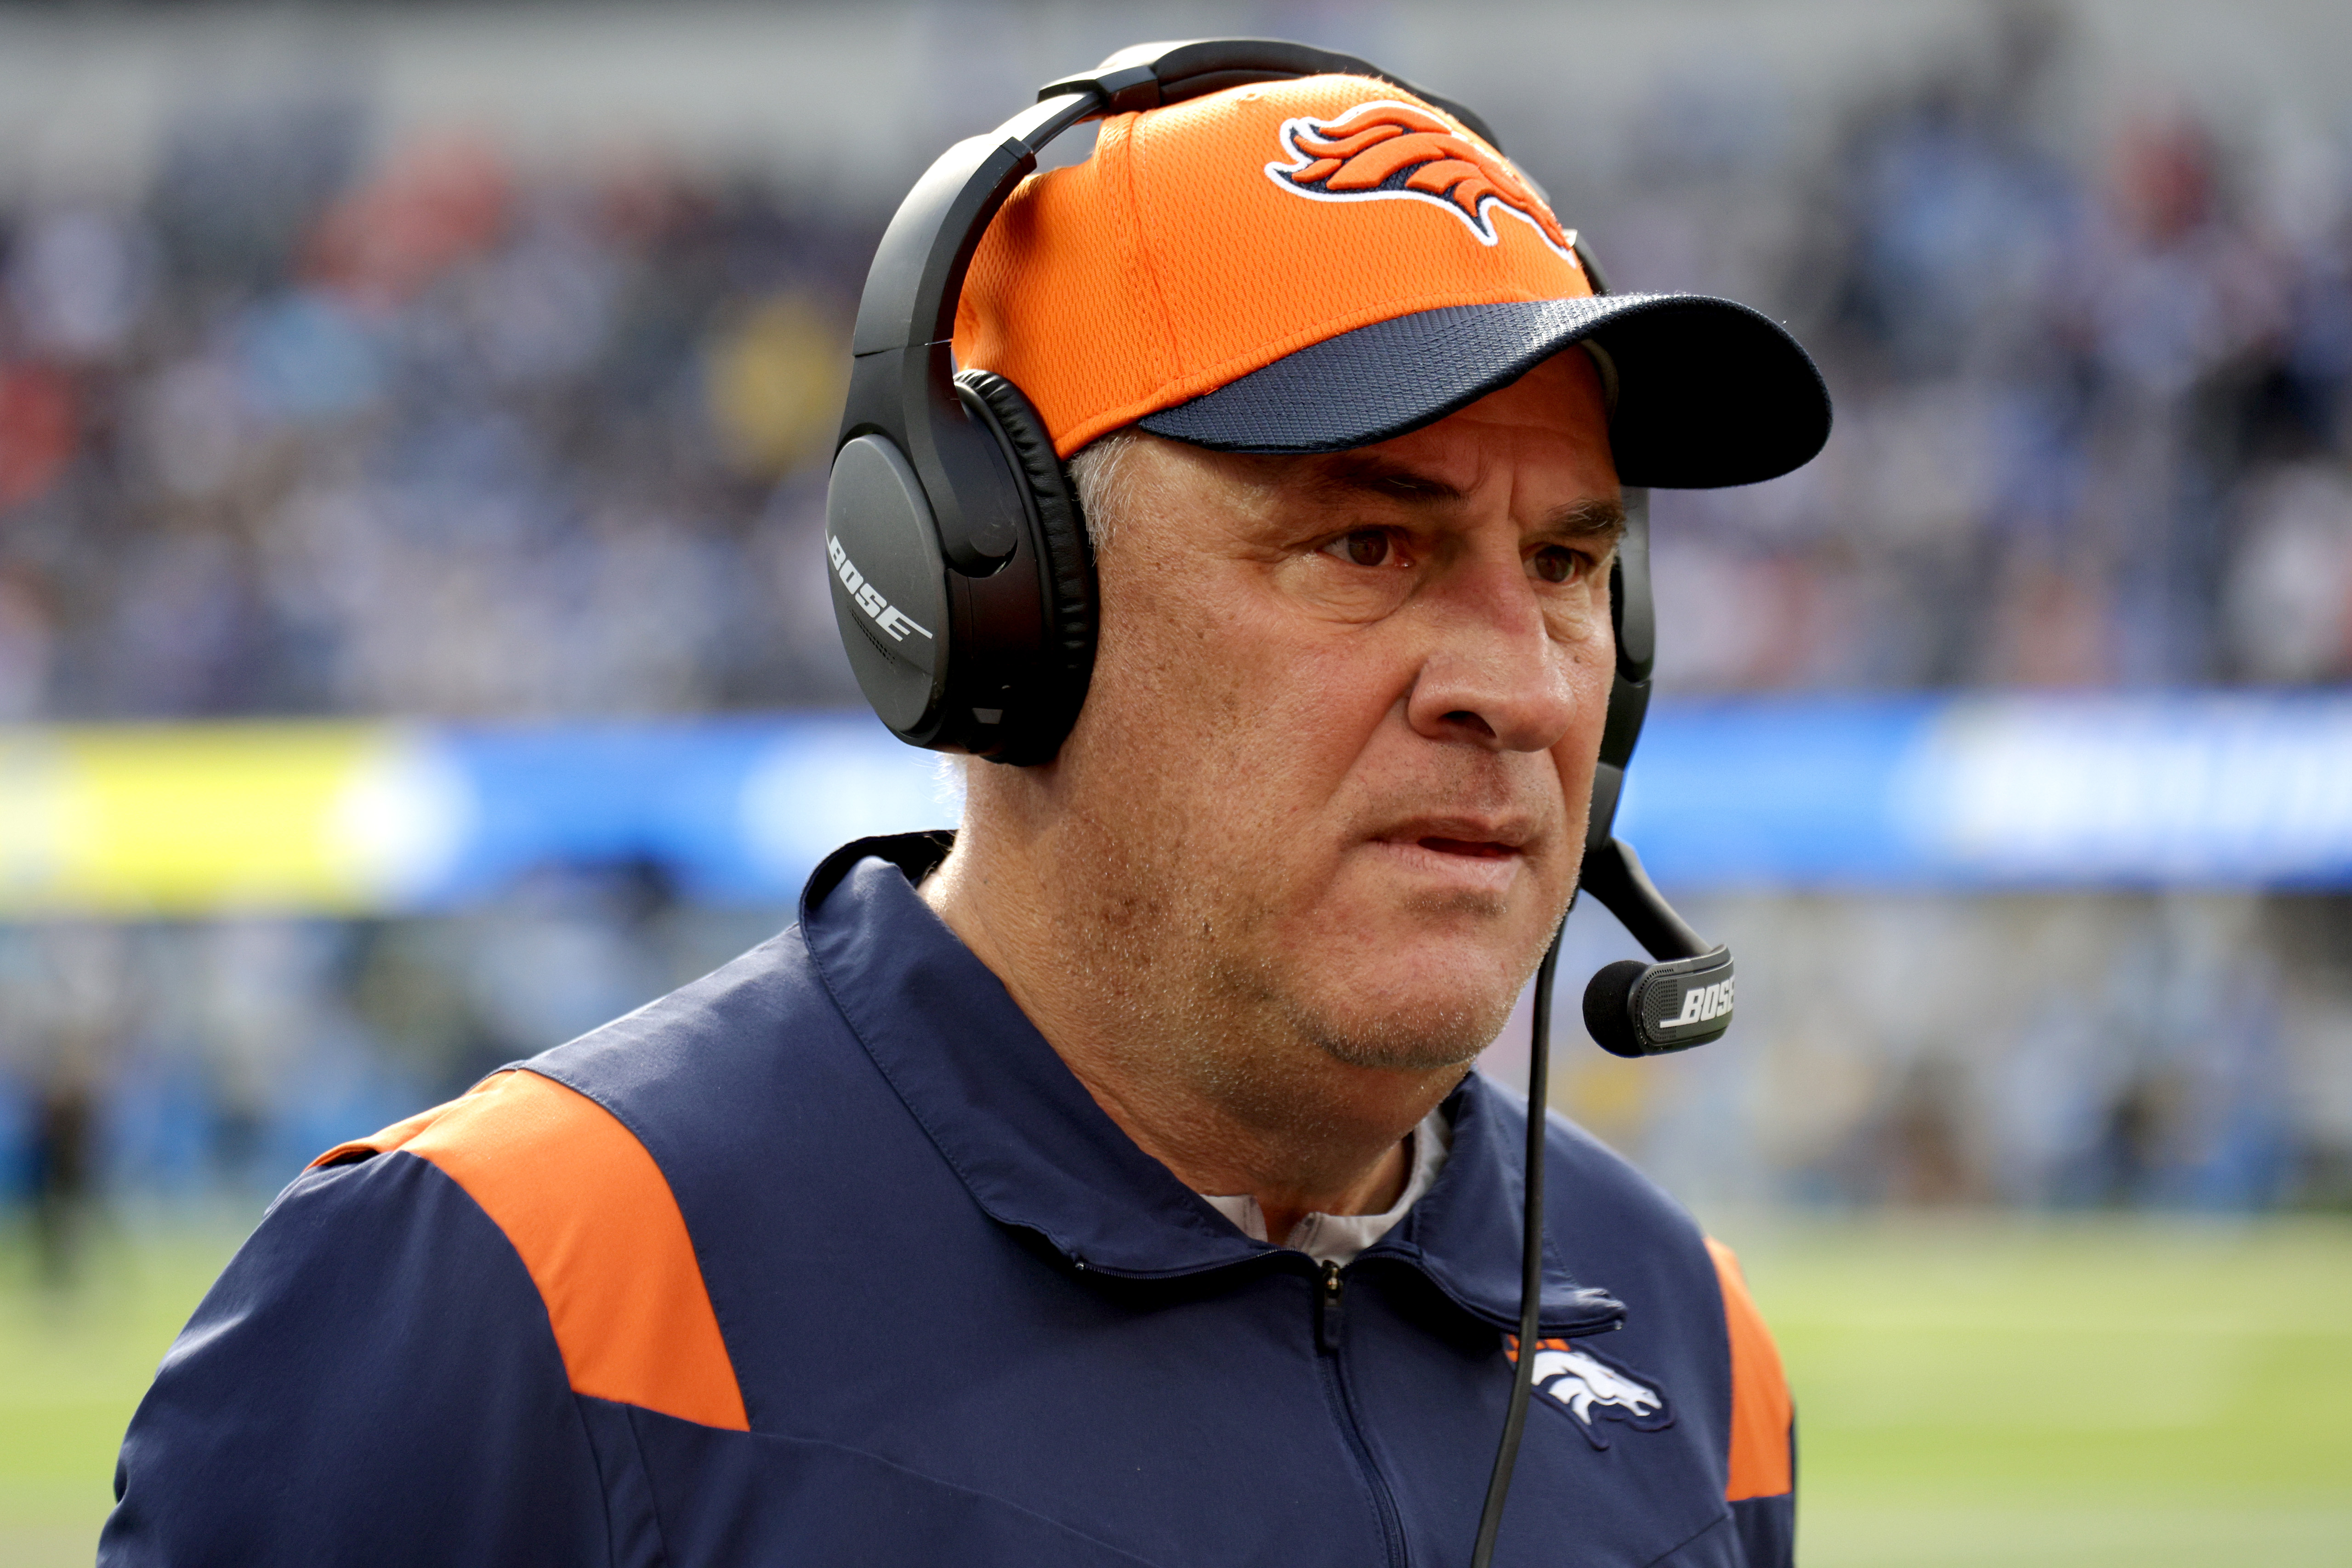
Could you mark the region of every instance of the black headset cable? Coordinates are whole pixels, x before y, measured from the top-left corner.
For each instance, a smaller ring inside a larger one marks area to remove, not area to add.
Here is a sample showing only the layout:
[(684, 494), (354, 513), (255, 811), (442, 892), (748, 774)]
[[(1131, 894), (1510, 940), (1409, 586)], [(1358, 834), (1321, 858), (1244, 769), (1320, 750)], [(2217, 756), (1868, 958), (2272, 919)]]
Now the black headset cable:
[(1470, 1568), (1490, 1568), (1531, 1396), (1541, 1302), (1543, 1238), (1543, 1201), (1550, 1022), (1555, 978), (1566, 922), (1562, 919), (1538, 970), (1533, 1000), (1523, 1195), (1523, 1240), (1520, 1318), (1516, 1367), (1505, 1426), (1491, 1476)]

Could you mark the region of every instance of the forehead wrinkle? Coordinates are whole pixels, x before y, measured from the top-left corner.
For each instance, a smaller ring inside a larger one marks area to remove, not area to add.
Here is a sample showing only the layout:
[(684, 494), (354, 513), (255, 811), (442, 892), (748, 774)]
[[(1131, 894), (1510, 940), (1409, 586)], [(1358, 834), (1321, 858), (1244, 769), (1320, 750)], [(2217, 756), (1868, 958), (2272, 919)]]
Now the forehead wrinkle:
[[(1310, 506), (1331, 507), (1372, 499), (1434, 514), (1458, 510), (1470, 497), (1464, 488), (1411, 462), (1370, 449), (1357, 449), (1310, 459), (1226, 455), (1226, 461), (1260, 507), (1304, 502)], [(1534, 536), (1614, 545), (1626, 529), (1622, 503), (1613, 497), (1588, 497), (1549, 509)]]
[(1305, 487), (1320, 497), (1335, 499), (1370, 497), (1420, 507), (1458, 504), (1465, 498), (1465, 490), (1413, 464), (1389, 455), (1361, 449), (1335, 455), (1308, 465), (1301, 478)]
[[(1317, 499), (1336, 500), (1370, 496), (1421, 509), (1454, 510), (1468, 498), (1463, 489), (1411, 464), (1369, 451), (1342, 454), (1309, 467), (1299, 478), (1303, 487)], [(1614, 543), (1625, 531), (1626, 517), (1621, 499), (1590, 496), (1551, 509), (1537, 532), (1547, 537)]]

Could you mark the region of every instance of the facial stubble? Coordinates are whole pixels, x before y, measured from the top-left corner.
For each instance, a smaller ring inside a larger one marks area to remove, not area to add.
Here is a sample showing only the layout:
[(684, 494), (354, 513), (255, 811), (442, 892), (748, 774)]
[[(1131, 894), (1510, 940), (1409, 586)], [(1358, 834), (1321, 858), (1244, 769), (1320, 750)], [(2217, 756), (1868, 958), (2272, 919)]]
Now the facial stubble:
[[(1320, 1092), (1331, 1066), (1410, 1075), (1460, 1073), (1499, 1032), (1541, 948), (1524, 955), (1511, 983), (1481, 995), (1419, 998), (1408, 1006), (1366, 1009), (1301, 972), (1316, 954), (1299, 950), (1298, 913), (1278, 897), (1279, 873), (1261, 883), (1237, 841), (1202, 843), (1176, 802), (1127, 793), (1117, 821), (1087, 810), (1067, 820), (1065, 864), (1088, 866), (1082, 916), (1068, 934), (1067, 959), (1084, 967), (1092, 993), (1110, 1000), (1112, 1035), (1099, 1045), (1113, 1056), (1151, 1052), (1150, 1068), (1177, 1076), (1248, 1125), (1307, 1135), (1336, 1124)], [(1450, 924), (1507, 921), (1507, 903), (1493, 894), (1405, 894), (1397, 907), (1412, 920)], [(1392, 961), (1409, 967), (1420, 956), (1407, 945)]]

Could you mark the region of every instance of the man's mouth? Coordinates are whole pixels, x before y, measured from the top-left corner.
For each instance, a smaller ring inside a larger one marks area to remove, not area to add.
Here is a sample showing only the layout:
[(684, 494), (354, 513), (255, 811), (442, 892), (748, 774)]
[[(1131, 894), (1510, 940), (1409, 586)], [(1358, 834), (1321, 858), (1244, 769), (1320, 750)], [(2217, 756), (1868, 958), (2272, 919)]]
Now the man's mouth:
[(1511, 845), (1493, 840), (1475, 840), (1431, 835), (1414, 841), (1422, 848), (1444, 854), (1490, 860), (1511, 858), (1521, 852)]
[(1442, 886), (1487, 898), (1503, 897), (1519, 883), (1528, 854), (1528, 835), (1516, 823), (1487, 823), (1458, 821), (1402, 824), (1373, 841), (1374, 846), (1386, 852), (1391, 869), (1412, 883)]

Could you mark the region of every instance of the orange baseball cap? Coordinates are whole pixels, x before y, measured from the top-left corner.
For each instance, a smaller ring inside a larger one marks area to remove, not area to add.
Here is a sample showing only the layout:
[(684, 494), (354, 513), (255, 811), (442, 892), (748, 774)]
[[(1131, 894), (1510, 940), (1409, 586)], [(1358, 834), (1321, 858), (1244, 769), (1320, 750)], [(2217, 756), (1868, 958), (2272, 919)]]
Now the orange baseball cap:
[(1625, 484), (1698, 487), (1753, 483), (1801, 466), (1826, 442), (1831, 419), (1827, 389), (1807, 352), (1775, 321), (1732, 301), (1687, 294), (1601, 294), (1538, 187), (1462, 121), (1383, 80), (1326, 74), (1236, 88), (1103, 121), (1090, 159), (1025, 179), (983, 235), (959, 302), (953, 345), (958, 364), (1003, 373), (1028, 393), (1064, 457), (1125, 425), (1218, 450), (1308, 454), (1372, 444), (1430, 423), (1494, 391), (1572, 343), (1593, 347), (1612, 403), (1612, 443)]

